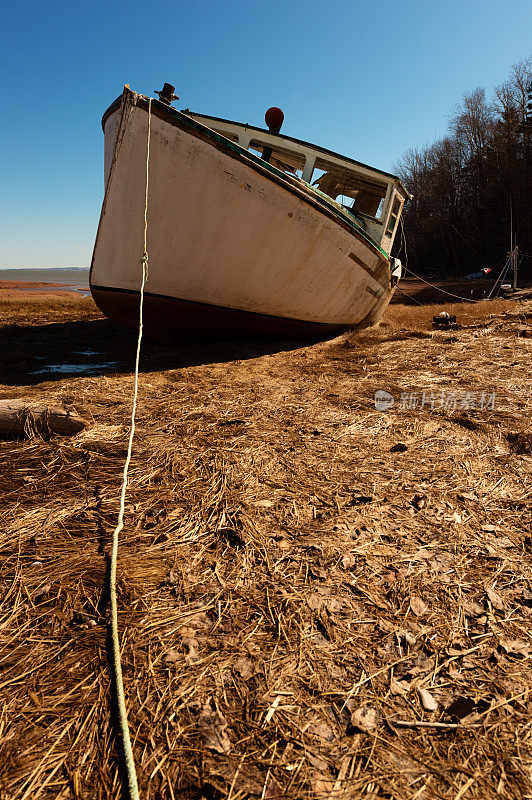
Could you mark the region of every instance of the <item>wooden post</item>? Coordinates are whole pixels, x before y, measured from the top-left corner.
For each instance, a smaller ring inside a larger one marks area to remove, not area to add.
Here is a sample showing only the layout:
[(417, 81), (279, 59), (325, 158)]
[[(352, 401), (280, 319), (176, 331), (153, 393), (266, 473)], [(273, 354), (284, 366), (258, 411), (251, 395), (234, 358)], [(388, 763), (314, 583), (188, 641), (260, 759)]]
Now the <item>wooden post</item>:
[(518, 249), (517, 244), (514, 248), (512, 258), (513, 256), (513, 286), (514, 292), (518, 287)]
[(21, 437), (28, 437), (36, 433), (47, 434), (74, 435), (84, 429), (89, 424), (78, 415), (70, 412), (63, 408), (46, 406), (32, 401), (16, 399), (12, 400), (0, 400), (0, 437), (4, 438)]

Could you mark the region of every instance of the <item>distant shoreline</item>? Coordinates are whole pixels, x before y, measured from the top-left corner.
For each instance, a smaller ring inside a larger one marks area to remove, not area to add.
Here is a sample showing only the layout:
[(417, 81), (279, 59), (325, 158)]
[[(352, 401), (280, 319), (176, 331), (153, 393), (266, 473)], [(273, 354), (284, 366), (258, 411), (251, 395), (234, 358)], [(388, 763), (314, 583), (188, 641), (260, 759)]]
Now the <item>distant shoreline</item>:
[(62, 296), (66, 294), (72, 296), (79, 296), (90, 292), (88, 285), (79, 287), (69, 283), (60, 283), (39, 281), (5, 280), (0, 279), (0, 299), (11, 299), (22, 295), (28, 297), (57, 296)]
[(84, 267), (30, 268), (19, 268), (13, 267), (0, 269), (0, 297), (6, 299), (8, 295), (20, 297), (21, 293), (26, 296), (34, 297), (41, 296), (61, 296), (67, 294), (81, 296), (89, 294), (89, 269)]

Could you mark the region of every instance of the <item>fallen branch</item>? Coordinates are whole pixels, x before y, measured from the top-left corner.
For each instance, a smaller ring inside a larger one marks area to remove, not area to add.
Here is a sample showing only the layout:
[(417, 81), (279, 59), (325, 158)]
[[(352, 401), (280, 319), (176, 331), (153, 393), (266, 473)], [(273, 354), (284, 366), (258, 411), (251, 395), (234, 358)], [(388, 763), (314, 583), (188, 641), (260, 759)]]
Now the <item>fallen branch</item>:
[(4, 438), (21, 437), (30, 437), (36, 433), (45, 434), (73, 435), (84, 429), (88, 423), (78, 415), (63, 408), (55, 407), (50, 407), (30, 401), (20, 400), (0, 400), (0, 437)]
[(476, 723), (472, 724), (452, 723), (435, 722), (419, 720), (408, 721), (406, 720), (388, 720), (388, 724), (392, 727), (408, 728), (412, 729), (421, 728), (429, 728), (445, 730), (469, 729), (482, 727), (482, 725)]

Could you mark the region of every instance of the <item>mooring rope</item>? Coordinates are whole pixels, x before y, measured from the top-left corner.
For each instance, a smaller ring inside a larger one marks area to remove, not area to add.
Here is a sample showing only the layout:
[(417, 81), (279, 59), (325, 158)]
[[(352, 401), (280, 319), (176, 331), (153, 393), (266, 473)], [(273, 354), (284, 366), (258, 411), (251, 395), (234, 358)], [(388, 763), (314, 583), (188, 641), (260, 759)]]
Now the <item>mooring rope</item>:
[(501, 288), (511, 264), (513, 251), (512, 252), (505, 263), (494, 284), (489, 294), (487, 299), (491, 299), (491, 297), (500, 279), (501, 283), (497, 290), (497, 298), (499, 294), (501, 289)]
[(404, 232), (403, 220), (400, 217), (400, 222), (406, 260), (404, 270), (415, 278), (444, 294), (469, 303), (475, 303), (476, 301), (455, 294), (447, 291), (430, 282), (418, 275), (417, 275), (411, 270), (407, 266), (408, 261), (406, 253), (406, 238)]
[(140, 289), (139, 326), (136, 354), (130, 431), (127, 454), (124, 466), (118, 522), (113, 534), (110, 573), (111, 634), (112, 642), (112, 655), (116, 686), (119, 723), (122, 739), (128, 781), (130, 800), (139, 800), (139, 791), (135, 765), (128, 724), (121, 664), (120, 645), (118, 631), (117, 598), (116, 591), (116, 577), (119, 537), (124, 525), (125, 500), (128, 483), (128, 472), (132, 455), (132, 449), (135, 430), (135, 420), (137, 407), (139, 363), (143, 329), (143, 315), (144, 289), (148, 271), (147, 232), (147, 222), (151, 125), (151, 97), (148, 104), (148, 120), (144, 222), (144, 250), (142, 260), (142, 277)]

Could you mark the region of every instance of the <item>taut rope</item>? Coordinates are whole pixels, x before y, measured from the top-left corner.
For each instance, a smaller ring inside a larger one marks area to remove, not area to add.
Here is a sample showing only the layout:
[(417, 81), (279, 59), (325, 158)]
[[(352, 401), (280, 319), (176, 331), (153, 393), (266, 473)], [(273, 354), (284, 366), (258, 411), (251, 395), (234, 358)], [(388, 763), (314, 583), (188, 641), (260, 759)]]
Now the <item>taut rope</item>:
[(119, 724), (122, 738), (129, 790), (130, 800), (139, 800), (139, 790), (126, 710), (118, 630), (116, 583), (116, 575), (119, 540), (119, 535), (124, 526), (125, 501), (128, 484), (128, 472), (131, 460), (133, 442), (135, 431), (135, 421), (137, 406), (139, 362), (143, 328), (143, 314), (144, 290), (148, 269), (147, 234), (147, 221), (151, 124), (151, 97), (148, 106), (148, 120), (144, 222), (144, 250), (142, 260), (142, 276), (140, 289), (139, 324), (135, 364), (134, 385), (131, 418), (131, 424), (128, 447), (123, 473), (118, 522), (113, 534), (110, 570), (110, 591), (112, 656), (116, 685)]

